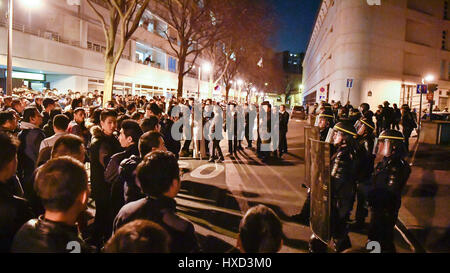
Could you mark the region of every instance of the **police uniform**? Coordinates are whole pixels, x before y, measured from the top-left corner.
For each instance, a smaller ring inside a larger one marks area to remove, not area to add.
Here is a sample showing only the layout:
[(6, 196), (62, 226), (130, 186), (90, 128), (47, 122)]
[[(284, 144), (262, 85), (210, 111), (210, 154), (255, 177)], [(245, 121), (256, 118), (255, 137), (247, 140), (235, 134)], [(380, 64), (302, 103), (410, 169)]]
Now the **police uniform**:
[(357, 203), (355, 218), (356, 222), (354, 227), (362, 227), (368, 214), (367, 194), (369, 190), (371, 177), (374, 169), (374, 163), (375, 157), (373, 154), (374, 141), (375, 137), (373, 133), (375, 129), (374, 123), (369, 119), (365, 118), (361, 118), (354, 127), (358, 133), (357, 141), (359, 146), (358, 149), (358, 177), (356, 193)]
[[(348, 234), (348, 221), (352, 207), (355, 189), (356, 159), (356, 146), (354, 138), (357, 136), (355, 129), (351, 123), (340, 122), (333, 127), (335, 133), (344, 134), (346, 139), (345, 143), (336, 143), (336, 150), (331, 159), (331, 209), (330, 213), (331, 235), (334, 245), (335, 251), (340, 252), (351, 247), (351, 243)], [(326, 245), (313, 235), (310, 242), (310, 252), (322, 252), (326, 249)]]
[(411, 168), (404, 158), (406, 151), (404, 144), (404, 137), (399, 131), (393, 130), (386, 130), (380, 134), (379, 142), (384, 158), (376, 167), (372, 177), (371, 188), (368, 196), (371, 215), (371, 219), (368, 237), (369, 241), (376, 241), (380, 243), (382, 252), (395, 252), (394, 239), (394, 229), (401, 204), (401, 194), (411, 172)]
[[(328, 135), (329, 129), (333, 127), (334, 125), (334, 116), (332, 111), (329, 107), (325, 107), (322, 112), (318, 115), (318, 119), (325, 119), (327, 122), (325, 126), (325, 127), (319, 129), (320, 135), (320, 141), (325, 141)], [(309, 225), (310, 209), (311, 196), (310, 193), (310, 188), (308, 188), (307, 197), (302, 207), (300, 214), (296, 215), (296, 216), (301, 224)]]

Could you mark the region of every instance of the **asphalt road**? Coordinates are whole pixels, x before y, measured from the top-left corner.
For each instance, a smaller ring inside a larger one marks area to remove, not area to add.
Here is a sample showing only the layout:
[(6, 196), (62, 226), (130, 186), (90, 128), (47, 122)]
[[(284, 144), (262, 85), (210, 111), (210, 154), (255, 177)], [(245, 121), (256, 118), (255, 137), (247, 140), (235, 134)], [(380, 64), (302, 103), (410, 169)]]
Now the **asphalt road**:
[[(193, 222), (197, 231), (201, 237), (206, 251), (226, 251), (229, 247), (235, 246), (240, 221), (242, 217), (249, 208), (258, 204), (264, 204), (272, 208), (278, 215), (283, 223), (283, 229), (286, 237), (281, 253), (292, 253), (307, 252), (309, 238), (312, 234), (309, 227), (297, 223), (292, 216), (299, 213), (306, 197), (306, 190), (301, 186), (304, 180), (303, 135), (303, 129), (305, 122), (291, 119), (287, 136), (289, 153), (283, 156), (283, 160), (264, 163), (257, 158), (254, 150), (246, 149), (240, 152), (234, 157), (227, 157), (223, 164), (209, 163), (205, 160), (185, 159), (180, 160), (180, 166), (190, 169), (190, 173), (183, 175), (182, 188), (177, 198), (178, 209), (179, 213)], [(366, 230), (350, 233), (352, 244), (355, 249), (365, 248), (367, 240)], [(398, 231), (396, 237), (397, 252), (411, 252), (411, 247)], [(222, 150), (226, 153), (227, 149), (227, 141), (221, 141)], [(246, 140), (242, 145), (246, 148)]]

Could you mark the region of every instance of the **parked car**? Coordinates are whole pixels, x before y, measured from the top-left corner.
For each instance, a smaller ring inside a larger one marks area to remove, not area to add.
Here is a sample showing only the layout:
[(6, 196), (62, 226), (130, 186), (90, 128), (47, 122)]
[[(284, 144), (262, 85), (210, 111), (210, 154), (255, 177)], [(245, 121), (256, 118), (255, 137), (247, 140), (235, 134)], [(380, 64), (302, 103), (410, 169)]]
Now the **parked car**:
[(306, 114), (305, 110), (303, 106), (293, 106), (291, 113), (291, 118), (294, 119), (299, 119), (303, 120), (306, 119)]

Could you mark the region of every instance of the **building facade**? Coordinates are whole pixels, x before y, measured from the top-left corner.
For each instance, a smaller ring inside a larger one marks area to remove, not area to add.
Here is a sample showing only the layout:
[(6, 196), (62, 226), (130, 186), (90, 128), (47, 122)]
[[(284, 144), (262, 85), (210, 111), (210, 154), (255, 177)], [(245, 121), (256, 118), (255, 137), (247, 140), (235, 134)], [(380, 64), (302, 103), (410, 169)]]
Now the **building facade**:
[[(26, 6), (20, 1), (14, 1), (13, 62), (13, 79), (15, 87), (24, 84), (35, 90), (41, 90), (45, 88), (86, 92), (96, 90), (103, 90), (104, 64), (103, 54), (106, 44), (102, 26), (95, 13), (91, 10), (86, 1), (46, 0), (41, 2), (40, 6), (33, 9)], [(115, 74), (114, 93), (125, 94), (134, 94), (168, 96), (176, 95), (177, 83), (178, 60), (166, 39), (164, 33), (167, 29), (170, 37), (176, 42), (177, 38), (177, 32), (157, 15), (147, 10), (141, 20), (140, 25), (126, 46), (119, 63)], [(201, 98), (207, 96), (209, 87), (208, 75), (202, 75), (199, 82), (198, 69), (194, 69), (184, 78), (184, 96), (197, 96), (199, 89)], [(5, 91), (7, 52), (7, 23), (6, 19), (0, 19), (0, 37), (5, 37), (0, 44), (0, 83)], [(105, 15), (108, 11), (102, 5), (102, 1), (94, 1), (97, 8)], [(7, 0), (1, 0), (0, 13), (5, 14), (7, 10)], [(193, 66), (192, 60), (188, 58), (187, 66)], [(198, 59), (196, 68), (200, 66), (203, 60)]]
[[(392, 103), (402, 104), (407, 103), (412, 108), (419, 108), (419, 96), (416, 91), (416, 87), (428, 74), (434, 77), (433, 83), (439, 84), (434, 96), (435, 105), (442, 109), (449, 106), (450, 84), (450, 44), (449, 39), (450, 21), (448, 17), (449, 0), (384, 0), (378, 1), (356, 0), (323, 0), (319, 10), (303, 63), (303, 103), (310, 103), (322, 100), (333, 101), (340, 101), (344, 104), (349, 100), (352, 105), (358, 105), (363, 102), (369, 103), (373, 109), (386, 100)], [(428, 108), (428, 102), (424, 97), (423, 107)]]

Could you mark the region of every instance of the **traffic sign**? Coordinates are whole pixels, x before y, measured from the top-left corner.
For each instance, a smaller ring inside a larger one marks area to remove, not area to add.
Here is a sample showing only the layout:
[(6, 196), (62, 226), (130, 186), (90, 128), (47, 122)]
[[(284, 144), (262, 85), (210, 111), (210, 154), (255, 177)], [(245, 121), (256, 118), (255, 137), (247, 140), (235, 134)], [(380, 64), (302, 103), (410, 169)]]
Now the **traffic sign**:
[(354, 79), (349, 78), (348, 80), (347, 78), (347, 86), (346, 87), (348, 88), (352, 88), (353, 87), (353, 83)]
[(321, 93), (325, 92), (325, 88), (321, 87), (323, 88), (320, 88), (320, 92), (323, 92)]
[(424, 94), (427, 93), (427, 85), (423, 84), (418, 84), (417, 87), (417, 94), (422, 94), (420, 93)]

